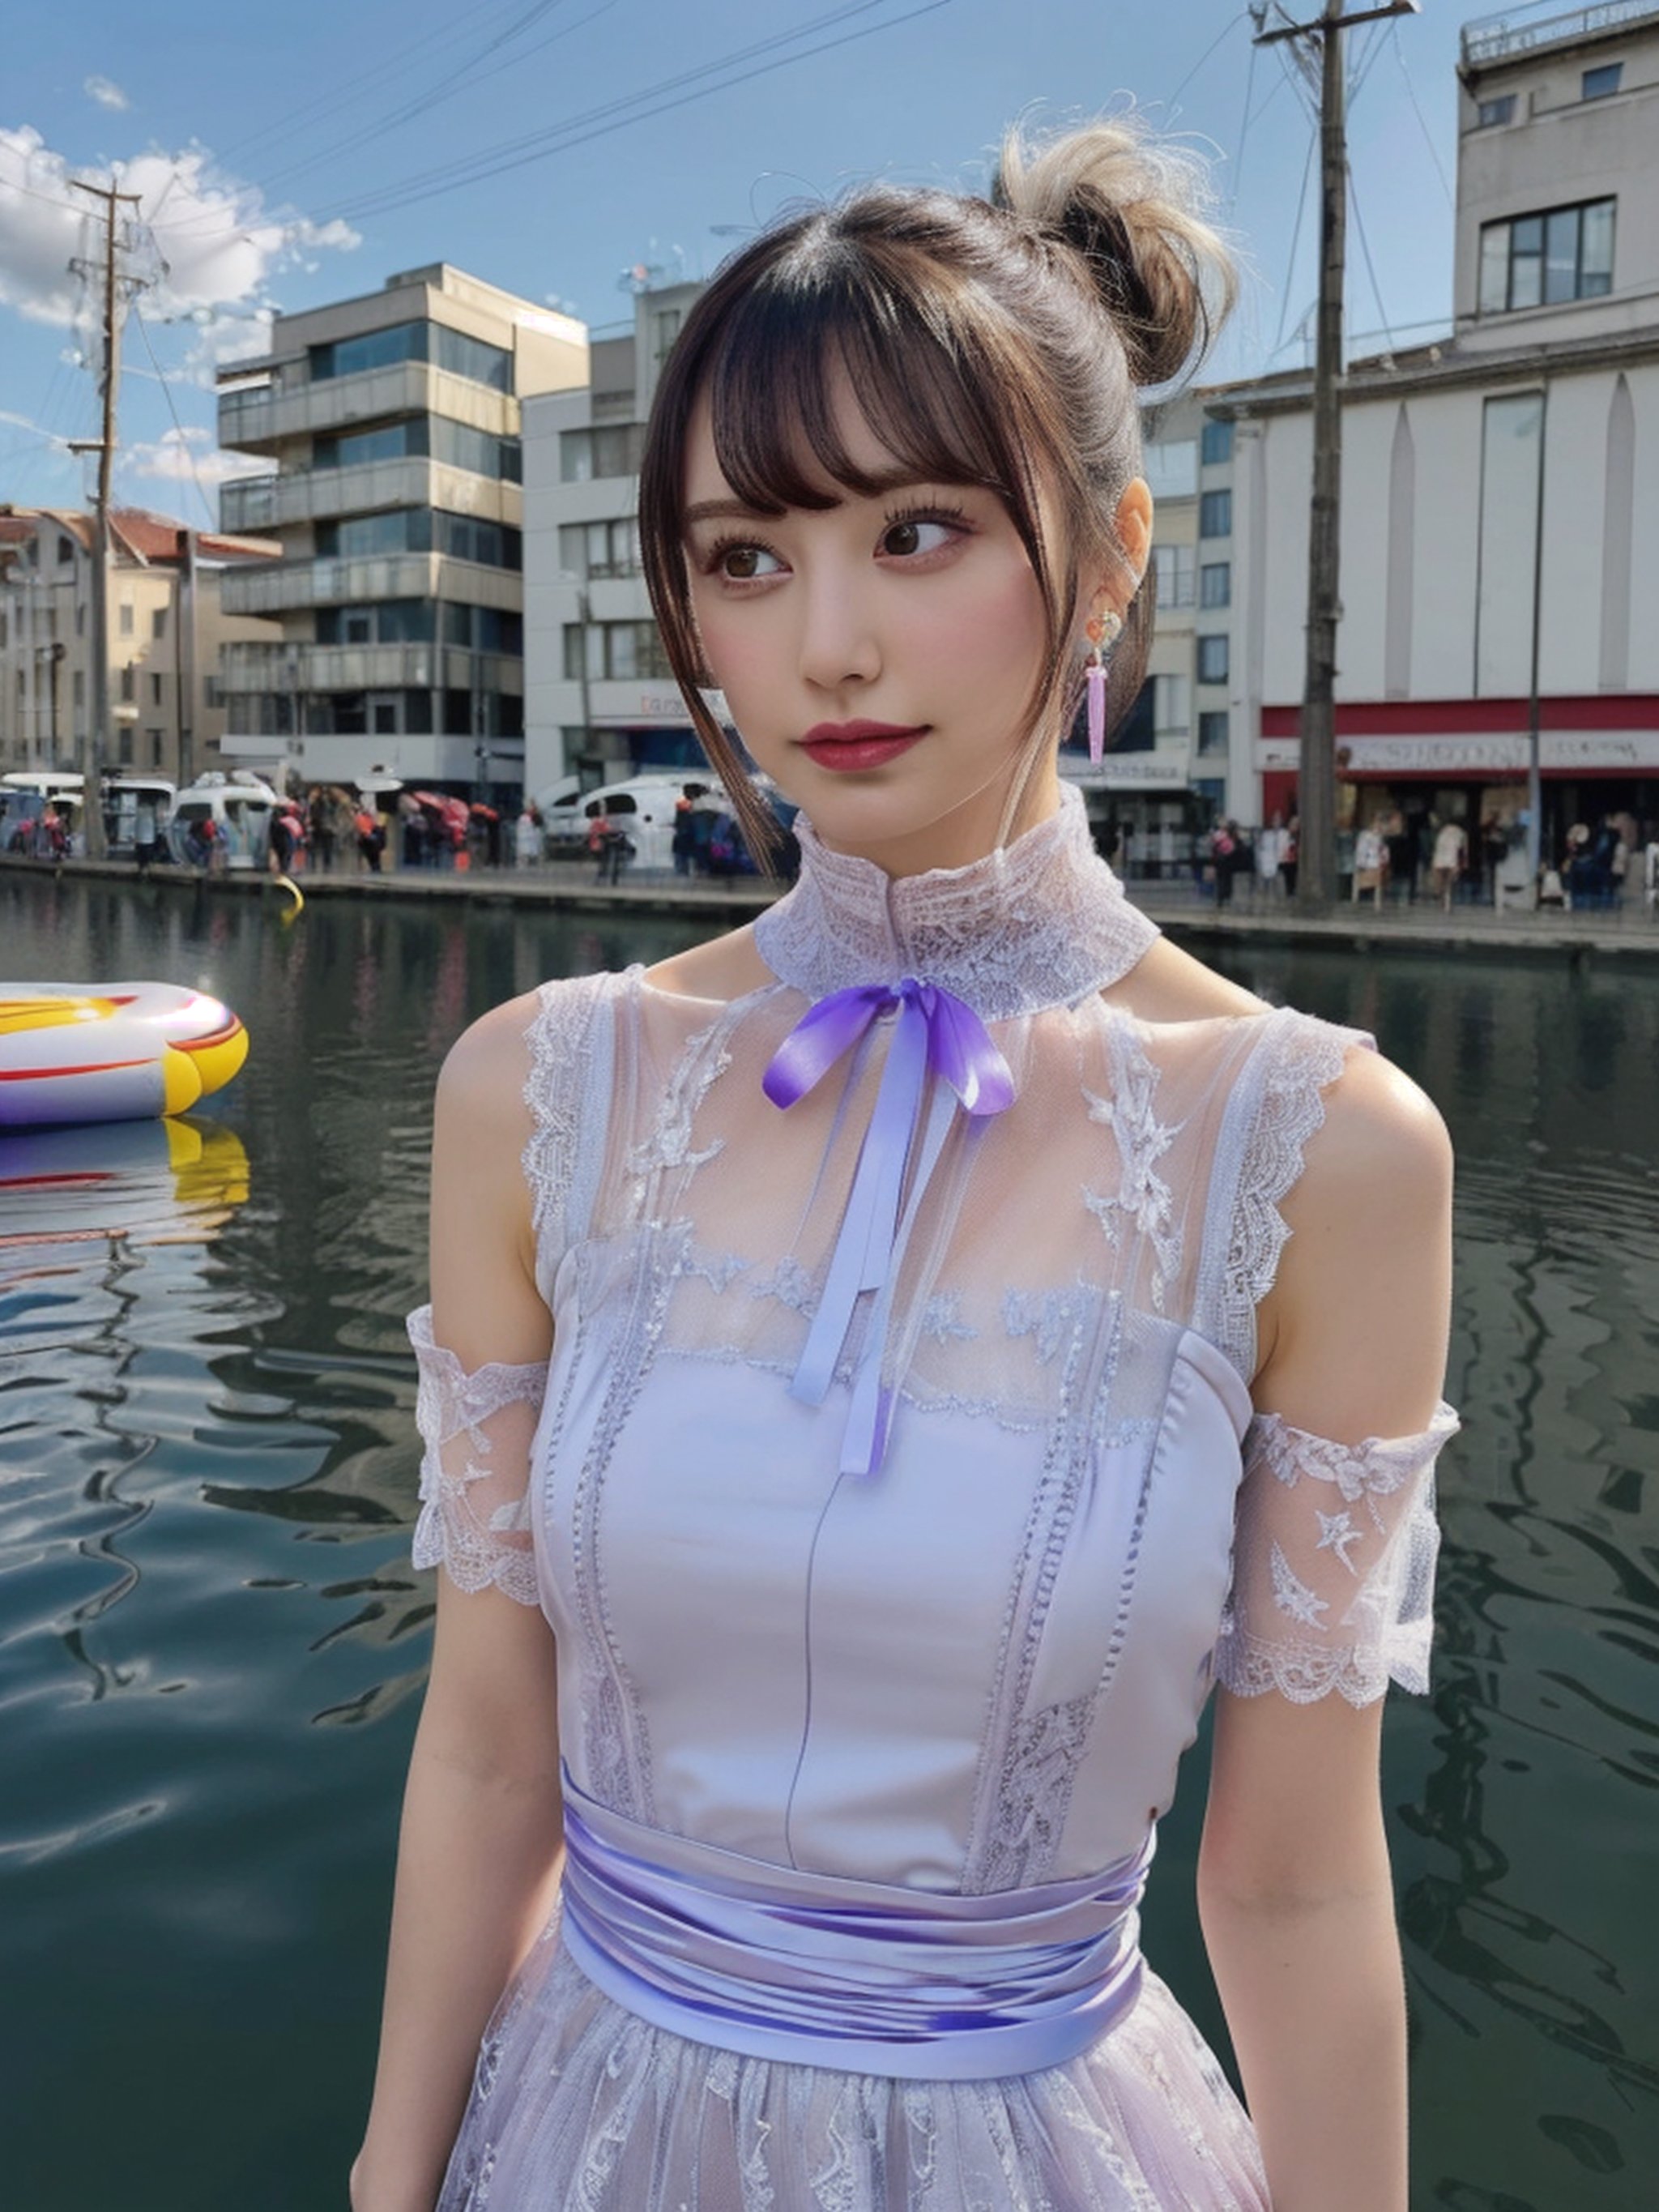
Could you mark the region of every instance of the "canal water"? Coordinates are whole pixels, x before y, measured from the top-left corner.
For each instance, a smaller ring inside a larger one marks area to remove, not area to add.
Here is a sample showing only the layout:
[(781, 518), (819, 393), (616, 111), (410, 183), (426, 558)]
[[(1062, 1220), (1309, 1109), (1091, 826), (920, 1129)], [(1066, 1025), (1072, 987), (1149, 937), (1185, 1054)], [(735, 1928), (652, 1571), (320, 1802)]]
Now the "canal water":
[[(592, 921), (406, 900), (319, 902), (287, 926), (273, 902), (155, 886), (104, 887), (0, 873), (0, 975), (10, 980), (155, 978), (208, 988), (243, 1012), (254, 1038), (247, 1069), (213, 1110), (185, 1121), (6, 1142), (0, 1152), (0, 2191), (8, 2212), (319, 2212), (339, 2206), (369, 2083), (398, 1792), (426, 1663), (432, 1591), (408, 1559), (417, 1461), (403, 1315), (423, 1296), (424, 1182), (432, 1086), (444, 1050), (472, 1016), (543, 977), (664, 957), (690, 934), (671, 921)], [(1449, 1390), (1468, 1425), (1443, 1463), (1443, 1550), (1434, 1693), (1391, 1705), (1384, 1770), (1413, 2017), (1413, 2212), (1646, 2212), (1659, 2174), (1659, 1915), (1654, 1909), (1659, 1741), (1659, 986), (1638, 969), (1236, 946), (1227, 969), (1273, 997), (1371, 1029), (1447, 1114), (1461, 1152), (1459, 1275)], [(1218, 2048), (1224, 2039), (1190, 1899), (1203, 1790), (1201, 1744), (1163, 1834), (1146, 1946)]]

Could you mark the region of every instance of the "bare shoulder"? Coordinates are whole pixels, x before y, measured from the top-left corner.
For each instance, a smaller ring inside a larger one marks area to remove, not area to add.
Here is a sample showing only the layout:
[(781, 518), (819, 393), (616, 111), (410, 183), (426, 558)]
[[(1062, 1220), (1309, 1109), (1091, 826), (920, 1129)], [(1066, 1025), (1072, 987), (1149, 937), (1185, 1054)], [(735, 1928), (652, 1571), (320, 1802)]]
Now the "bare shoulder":
[(1430, 1419), (1443, 1387), (1450, 1304), (1452, 1149), (1445, 1125), (1433, 1103), (1405, 1073), (1376, 1054), (1355, 1049), (1324, 1096), (1324, 1119), (1307, 1145), (1304, 1172), (1279, 1205), (1290, 1236), (1275, 1281), (1259, 1310), (1261, 1363), (1255, 1384), (1255, 1401), (1322, 1434), (1346, 1438), (1413, 1433)]
[(450, 1048), (441, 1071), (437, 1091), (440, 1121), (449, 1114), (463, 1115), (472, 1127), (523, 1124), (528, 1114), (522, 1097), (530, 1056), (528, 1033), (539, 1012), (540, 993), (532, 991), (496, 1006), (471, 1024)]
[(1137, 1018), (1150, 1023), (1180, 1023), (1243, 1015), (1264, 1016), (1272, 1011), (1266, 1001), (1230, 981), (1160, 935), (1127, 976), (1103, 995)]
[(657, 989), (673, 995), (720, 1001), (734, 1000), (776, 980), (757, 951), (753, 924), (746, 924), (655, 964), (646, 972), (646, 980)]

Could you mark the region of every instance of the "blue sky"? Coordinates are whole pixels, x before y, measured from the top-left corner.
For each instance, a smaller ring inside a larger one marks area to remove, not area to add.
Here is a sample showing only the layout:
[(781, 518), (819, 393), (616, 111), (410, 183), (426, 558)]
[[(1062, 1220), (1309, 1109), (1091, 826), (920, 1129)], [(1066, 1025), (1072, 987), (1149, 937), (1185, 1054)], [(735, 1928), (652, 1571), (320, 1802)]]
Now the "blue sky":
[[(214, 361), (259, 346), (262, 314), (376, 290), (389, 273), (441, 258), (602, 327), (629, 313), (622, 274), (635, 264), (698, 275), (781, 205), (871, 176), (981, 187), (1002, 126), (1027, 112), (1055, 122), (1133, 100), (1212, 157), (1220, 210), (1247, 265), (1243, 304), (1212, 373), (1296, 364), (1316, 285), (1316, 182), (1306, 187), (1314, 125), (1286, 46), (1253, 50), (1248, 11), (1228, 0), (501, 0), (459, 9), (432, 0), (284, 0), (284, 5), (27, 8), (11, 1), (0, 103), (0, 500), (82, 504), (87, 470), (61, 443), (96, 427), (85, 301), (64, 264), (88, 246), (66, 179), (120, 172), (143, 198), (137, 262), (155, 280), (126, 327), (119, 495), (202, 522), (226, 463), (212, 433)], [(1483, 9), (1426, 0), (1422, 14), (1350, 33), (1353, 192), (1371, 266), (1351, 227), (1350, 331), (1419, 335), (1449, 317), (1457, 28)]]

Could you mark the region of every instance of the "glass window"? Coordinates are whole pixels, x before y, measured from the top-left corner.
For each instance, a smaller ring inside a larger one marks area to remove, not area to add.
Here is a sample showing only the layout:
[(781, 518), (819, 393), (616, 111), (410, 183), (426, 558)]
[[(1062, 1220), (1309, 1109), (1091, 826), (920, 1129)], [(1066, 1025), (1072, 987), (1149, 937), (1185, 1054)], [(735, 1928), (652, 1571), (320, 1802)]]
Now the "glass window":
[(517, 438), (501, 438), (442, 416), (431, 417), (431, 457), (445, 464), (484, 476), (516, 483), (522, 480), (521, 447)]
[(1552, 212), (1545, 220), (1544, 298), (1547, 305), (1569, 301), (1577, 296), (1577, 282), (1580, 215), (1577, 207)]
[(1195, 554), (1192, 546), (1155, 545), (1152, 555), (1157, 605), (1165, 608), (1190, 607), (1193, 603)]
[(136, 670), (131, 663), (122, 667), (119, 673), (119, 696), (123, 703), (133, 702), (136, 696)]
[(424, 457), (428, 451), (428, 419), (421, 416), (356, 433), (324, 434), (313, 441), (313, 465), (318, 469), (355, 466), (409, 457)]
[(1583, 206), (1580, 248), (1579, 296), (1603, 296), (1612, 289), (1614, 201), (1608, 198)]
[(134, 756), (134, 732), (131, 725), (125, 723), (119, 726), (118, 742), (118, 759), (121, 765), (132, 765)]
[(1230, 732), (1228, 709), (1203, 711), (1198, 717), (1198, 749), (1200, 755), (1224, 754), (1228, 750)]
[(1158, 736), (1188, 737), (1191, 730), (1190, 681), (1185, 675), (1158, 675), (1152, 679), (1154, 732)]
[(315, 382), (427, 358), (428, 325), (422, 321), (388, 327), (310, 349), (311, 377)]
[(135, 634), (135, 611), (133, 605), (130, 600), (123, 600), (118, 609), (118, 635), (130, 637)]
[(155, 641), (163, 640), (167, 634), (167, 610), (164, 605), (154, 609), (152, 612), (152, 638)]
[(563, 482), (587, 482), (599, 478), (635, 476), (638, 472), (645, 426), (636, 423), (624, 423), (567, 431), (561, 434), (561, 476)]
[(1205, 422), (1201, 435), (1201, 461), (1205, 465), (1223, 465), (1232, 459), (1234, 427), (1231, 420), (1212, 419)]
[(1537, 307), (1542, 299), (1543, 220), (1538, 216), (1519, 219), (1510, 226), (1510, 307), (1516, 309)]
[(1589, 69), (1582, 72), (1581, 83), (1582, 98), (1587, 100), (1609, 96), (1620, 91), (1622, 72), (1622, 63), (1613, 63)]
[(149, 696), (151, 705), (161, 706), (162, 700), (162, 678), (160, 674), (152, 672), (149, 677)]
[(576, 524), (561, 526), (558, 538), (560, 570), (566, 575), (584, 579), (587, 574), (586, 562), (587, 525)]
[(1224, 633), (1200, 635), (1197, 642), (1197, 671), (1199, 681), (1205, 683), (1226, 682), (1229, 672), (1229, 636)]
[(1479, 105), (1478, 127), (1486, 128), (1507, 125), (1513, 119), (1517, 100), (1514, 94), (1481, 101)]
[(59, 536), (57, 556), (59, 566), (72, 562), (75, 553), (74, 541), (69, 536)]
[(85, 705), (85, 672), (77, 667), (73, 672), (72, 696), (74, 706), (78, 709)]
[(1232, 529), (1232, 495), (1231, 489), (1204, 492), (1200, 500), (1200, 535), (1205, 538), (1230, 536)]
[(512, 390), (512, 356), (508, 352), (442, 325), (432, 325), (433, 337), (430, 356), (439, 368), (503, 392)]
[(147, 732), (149, 742), (149, 766), (153, 769), (158, 769), (161, 765), (163, 749), (163, 732), (158, 728), (150, 728)]
[(1190, 495), (1197, 489), (1197, 441), (1149, 441), (1144, 446), (1142, 471), (1155, 499)]
[(1231, 562), (1205, 563), (1200, 571), (1200, 605), (1207, 608), (1224, 608), (1231, 605)]
[(1509, 268), (1510, 227), (1507, 222), (1487, 225), (1481, 231), (1478, 310), (1482, 314), (1506, 312), (1508, 305)]

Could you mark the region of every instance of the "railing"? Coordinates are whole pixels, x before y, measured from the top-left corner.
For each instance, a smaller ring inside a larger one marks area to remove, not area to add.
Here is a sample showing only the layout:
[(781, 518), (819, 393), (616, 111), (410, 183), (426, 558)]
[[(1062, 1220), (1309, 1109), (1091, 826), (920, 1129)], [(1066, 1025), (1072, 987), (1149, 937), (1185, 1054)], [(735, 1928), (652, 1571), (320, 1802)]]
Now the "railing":
[(1528, 11), (1523, 8), (1464, 25), (1461, 40), (1462, 67), (1466, 70), (1486, 66), (1547, 46), (1571, 41), (1608, 30), (1633, 26), (1647, 19), (1659, 25), (1659, 11), (1651, 0), (1602, 0), (1602, 3), (1559, 12), (1529, 24), (1518, 20)]
[(277, 477), (274, 474), (227, 481), (220, 489), (220, 521), (222, 529), (231, 533), (269, 528), (276, 522)]
[(524, 605), (522, 574), (432, 553), (407, 553), (392, 555), (340, 556), (281, 562), (226, 572), (220, 585), (224, 612), (259, 616), (311, 607), (385, 600), (436, 599), (516, 611)]

